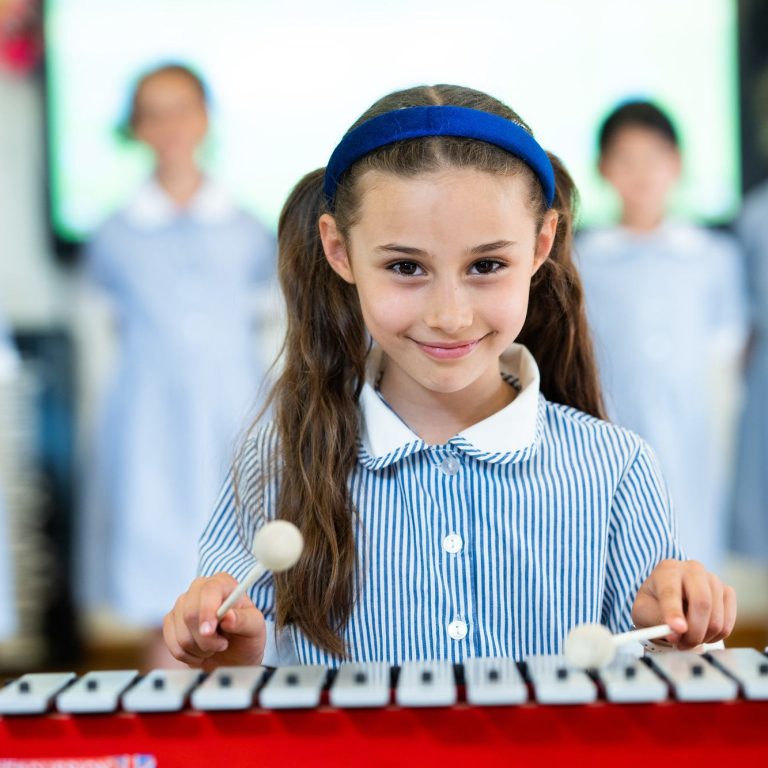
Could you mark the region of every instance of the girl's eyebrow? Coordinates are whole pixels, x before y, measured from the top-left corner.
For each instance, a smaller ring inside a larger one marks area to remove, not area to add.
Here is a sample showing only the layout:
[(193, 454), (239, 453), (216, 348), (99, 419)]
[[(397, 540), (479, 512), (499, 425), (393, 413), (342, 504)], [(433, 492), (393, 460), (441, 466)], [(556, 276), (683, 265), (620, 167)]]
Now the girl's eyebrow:
[[(402, 245), (395, 243), (388, 243), (388, 244), (377, 246), (375, 250), (390, 253), (395, 253), (407, 255), (424, 257), (429, 255), (428, 252), (418, 248)], [(485, 254), (513, 246), (517, 244), (516, 241), (501, 240), (479, 245), (474, 247), (469, 250), (469, 254), (476, 255)]]
[(500, 240), (494, 242), (480, 245), (473, 247), (470, 251), (471, 254), (483, 254), (499, 250), (513, 246), (517, 244), (516, 241)]

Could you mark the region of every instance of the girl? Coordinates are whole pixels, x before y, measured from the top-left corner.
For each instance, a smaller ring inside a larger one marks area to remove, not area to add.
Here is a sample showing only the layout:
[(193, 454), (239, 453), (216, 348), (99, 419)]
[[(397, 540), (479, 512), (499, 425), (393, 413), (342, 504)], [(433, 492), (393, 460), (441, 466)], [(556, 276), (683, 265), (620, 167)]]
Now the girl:
[[(275, 419), (248, 442), (201, 541), (201, 574), (165, 617), (164, 634), (173, 656), (193, 666), (287, 662), (338, 664), (341, 659), (400, 662), (420, 658), (461, 660), (470, 656), (557, 653), (570, 626), (600, 620), (616, 630), (669, 621), (682, 648), (725, 636), (734, 624), (734, 593), (696, 563), (680, 561), (665, 491), (649, 448), (632, 433), (599, 420), (601, 402), (571, 249), (573, 185), (560, 163), (541, 149), (516, 113), (489, 96), (466, 88), (442, 85), (399, 91), (377, 102), (344, 137), (326, 168), (301, 180), (284, 207), (279, 226), (280, 276), (288, 307), (285, 367), (272, 393)], [(215, 612), (253, 562), (248, 547), (255, 529), (274, 517), (295, 521), (305, 536), (305, 549), (296, 567), (284, 574), (266, 576), (217, 624)]]
[(734, 387), (724, 372), (736, 370), (745, 335), (746, 311), (740, 253), (729, 236), (667, 218), (668, 196), (680, 177), (681, 161), (677, 133), (669, 118), (651, 102), (630, 102), (617, 107), (605, 120), (599, 134), (601, 174), (616, 190), (622, 202), (622, 220), (619, 226), (586, 232), (577, 239), (578, 266), (583, 280), (588, 314), (595, 337), (598, 361), (610, 418), (636, 432), (654, 447), (668, 483), (679, 523), (680, 541), (686, 553), (713, 569), (721, 568), (725, 553), (728, 473), (729, 393)]
[(131, 201), (100, 228), (87, 250), (88, 274), (110, 299), (119, 323), (119, 364), (108, 396), (90, 475), (89, 517), (84, 528), (87, 598), (106, 601), (125, 622), (158, 630), (169, 603), (196, 573), (194, 544), (215, 500), (231, 456), (232, 446), (264, 375), (254, 331), (264, 288), (270, 285), (276, 269), (274, 240), (260, 223), (240, 209), (199, 169), (196, 154), (208, 131), (207, 90), (201, 79), (185, 66), (169, 65), (153, 70), (140, 79), (132, 96), (130, 133), (150, 148), (155, 158), (154, 174)]

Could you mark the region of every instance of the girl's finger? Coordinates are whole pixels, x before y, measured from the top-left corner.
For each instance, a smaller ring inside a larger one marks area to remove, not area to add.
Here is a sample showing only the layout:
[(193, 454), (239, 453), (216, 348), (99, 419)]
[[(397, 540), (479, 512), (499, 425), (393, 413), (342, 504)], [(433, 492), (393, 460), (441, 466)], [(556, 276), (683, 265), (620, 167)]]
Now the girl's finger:
[(700, 563), (693, 561), (686, 561), (682, 577), (682, 586), (687, 606), (686, 617), (688, 624), (688, 629), (677, 644), (680, 649), (692, 648), (702, 643), (707, 634), (712, 607), (712, 596), (709, 575)]
[(679, 635), (685, 633), (688, 627), (683, 606), (683, 590), (680, 563), (660, 569), (653, 577), (653, 588), (659, 608), (661, 619), (660, 623), (666, 623)]
[(735, 624), (737, 613), (737, 599), (735, 591), (731, 586), (724, 586), (723, 592), (724, 614), (722, 639), (730, 635), (733, 630)]
[(180, 661), (193, 667), (198, 667), (201, 663), (200, 659), (188, 653), (182, 648), (177, 639), (174, 620), (171, 614), (167, 614), (164, 619), (163, 626), (163, 635), (165, 643), (173, 657)]
[(232, 609), (225, 614), (220, 623), (221, 629), (229, 635), (235, 635), (243, 637), (251, 637), (256, 638), (265, 631), (265, 624), (263, 614), (251, 604), (243, 608)]
[(197, 609), (190, 625), (190, 629), (197, 643), (202, 650), (212, 653), (224, 650), (222, 643), (223, 638), (217, 632), (217, 627), (219, 623), (216, 612), (226, 597), (236, 585), (236, 581), (230, 576), (219, 574), (200, 586)]
[[(202, 639), (203, 645), (199, 633), (199, 623), (197, 619), (198, 611), (182, 607), (179, 609), (174, 609), (171, 614), (177, 642), (183, 651), (188, 655), (198, 659), (198, 663), (209, 656), (226, 649), (228, 645), (226, 639), (217, 634), (213, 636)], [(188, 600), (193, 598), (184, 597)]]
[(704, 643), (718, 642), (723, 636), (724, 614), (724, 590), (723, 585), (719, 578), (710, 572), (708, 575), (710, 585), (711, 599), (711, 608), (708, 627), (705, 636)]

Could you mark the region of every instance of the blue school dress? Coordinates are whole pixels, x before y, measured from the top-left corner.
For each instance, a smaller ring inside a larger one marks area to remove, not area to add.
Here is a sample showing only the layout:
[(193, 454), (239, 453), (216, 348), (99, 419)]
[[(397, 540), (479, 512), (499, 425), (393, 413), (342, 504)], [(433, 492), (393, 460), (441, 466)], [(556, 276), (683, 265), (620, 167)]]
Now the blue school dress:
[(102, 225), (87, 249), (87, 273), (107, 294), (115, 310), (119, 349), (116, 369), (107, 395), (92, 465), (86, 531), (91, 562), (85, 564), (85, 597), (93, 602), (106, 601), (122, 618), (140, 625), (157, 625), (196, 574), (196, 541), (231, 463), (237, 436), (246, 426), (257, 403), (265, 372), (257, 339), (258, 298), (273, 280), (276, 269), (276, 246), (272, 235), (254, 218), (234, 206), (217, 186), (207, 180), (189, 206), (179, 210), (154, 180), (143, 187), (129, 205)]
[(731, 237), (687, 225), (668, 222), (652, 233), (638, 234), (620, 227), (584, 233), (577, 238), (576, 250), (609, 418), (645, 438), (658, 455), (675, 506), (682, 545), (689, 558), (702, 561), (709, 569), (719, 571), (726, 548), (729, 465), (727, 445), (718, 414), (721, 374), (725, 366), (733, 367), (746, 335), (746, 310), (740, 253)]
[[(427, 444), (404, 423), (374, 389), (380, 368), (376, 353), (371, 355), (368, 380), (360, 397), (361, 424), (356, 463), (348, 480), (359, 565), (356, 603), (343, 635), (351, 661), (383, 661), (394, 664), (421, 659), (446, 659), (457, 663), (474, 656), (507, 656), (520, 660), (531, 654), (557, 654), (570, 628), (584, 622), (602, 622), (617, 632), (631, 627), (631, 608), (639, 587), (661, 560), (682, 555), (675, 538), (668, 495), (651, 450), (636, 434), (568, 407), (548, 402), (539, 391), (539, 371), (531, 354), (522, 345), (512, 345), (499, 361), (503, 377), (518, 393), (508, 406), (440, 445)], [(224, 570), (241, 580), (253, 564), (250, 542), (256, 529), (275, 517), (276, 481), (268, 472), (277, 448), (275, 429), (267, 424), (248, 441), (238, 464), (238, 496), (228, 481), (201, 539), (200, 572), (206, 576)], [(341, 661), (314, 645), (292, 625), (277, 635), (273, 630), (275, 598), (271, 573), (255, 583), (250, 595), (269, 623), (265, 663), (317, 663), (335, 666)]]
[(746, 257), (752, 325), (754, 336), (750, 357), (747, 364), (745, 401), (737, 454), (733, 522), (733, 549), (764, 564), (768, 563), (768, 235), (768, 184), (764, 184), (748, 196), (737, 224), (737, 229)]

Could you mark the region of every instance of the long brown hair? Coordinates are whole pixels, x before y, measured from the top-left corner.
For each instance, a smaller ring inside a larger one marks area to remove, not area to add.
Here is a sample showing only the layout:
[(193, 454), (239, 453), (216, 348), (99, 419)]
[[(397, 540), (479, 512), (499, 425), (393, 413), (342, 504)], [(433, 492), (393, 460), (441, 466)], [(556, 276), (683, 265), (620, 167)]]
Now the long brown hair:
[[(354, 534), (355, 511), (350, 501), (347, 482), (356, 464), (360, 423), (358, 400), (364, 380), (368, 343), (356, 290), (336, 275), (326, 261), (319, 238), (318, 219), (326, 210), (322, 190), (323, 168), (304, 176), (289, 196), (279, 219), (279, 276), (287, 307), (287, 330), (282, 353), (283, 367), (267, 401), (272, 410), (279, 446), (275, 464), (279, 482), (276, 517), (294, 522), (305, 535), (305, 550), (290, 574), (275, 574), (278, 627), (293, 622), (311, 642), (341, 657), (346, 653), (341, 634), (354, 606), (357, 563)], [(558, 159), (550, 155), (556, 173), (556, 193), (553, 207), (559, 215), (554, 247), (532, 281), (528, 312), (519, 340), (529, 348), (540, 367), (542, 392), (549, 399), (602, 417), (603, 408), (584, 309), (581, 284), (572, 259), (572, 233), (575, 193), (573, 182)], [(359, 180), (365, 172), (373, 169), (402, 176), (411, 176), (445, 167), (472, 167), (492, 174), (522, 175), (528, 178), (529, 202), (540, 228), (545, 212), (544, 192), (527, 164), (497, 147), (476, 140), (447, 137), (426, 137), (386, 146), (362, 158), (343, 176), (337, 190), (334, 213), (339, 231), (346, 239), (360, 209)], [(376, 103), (354, 125), (391, 110), (412, 106), (449, 105), (469, 107), (504, 116), (530, 130), (512, 110), (486, 94), (457, 85), (422, 86), (390, 94)]]

